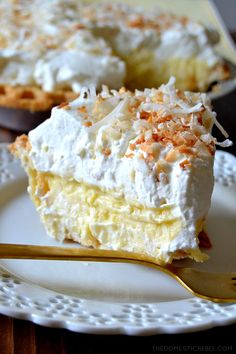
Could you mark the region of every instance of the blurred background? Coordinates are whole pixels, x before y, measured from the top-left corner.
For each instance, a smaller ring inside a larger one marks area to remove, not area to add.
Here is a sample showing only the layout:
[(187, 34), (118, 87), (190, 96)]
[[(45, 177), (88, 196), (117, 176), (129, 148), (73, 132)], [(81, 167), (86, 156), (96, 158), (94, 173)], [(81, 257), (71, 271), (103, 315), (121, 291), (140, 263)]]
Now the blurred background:
[[(214, 108), (219, 118), (225, 118), (220, 120), (230, 135), (230, 139), (233, 141), (234, 145), (226, 150), (236, 155), (236, 117), (235, 112), (236, 92), (232, 92), (232, 93), (223, 98), (219, 99), (214, 102)], [(235, 43), (236, 43), (236, 0), (213, 0), (213, 2), (216, 6), (223, 20)], [(219, 137), (219, 133), (215, 130), (214, 132), (217, 137)]]
[(218, 9), (229, 31), (235, 34), (236, 34), (236, 0), (213, 0), (214, 3)]

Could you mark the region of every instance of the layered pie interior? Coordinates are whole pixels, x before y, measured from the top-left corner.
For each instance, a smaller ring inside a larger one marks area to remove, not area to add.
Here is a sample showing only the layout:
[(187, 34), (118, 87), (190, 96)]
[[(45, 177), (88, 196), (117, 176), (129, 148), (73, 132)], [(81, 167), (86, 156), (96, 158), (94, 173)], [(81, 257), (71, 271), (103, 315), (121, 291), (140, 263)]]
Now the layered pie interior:
[(223, 80), (229, 77), (229, 68), (215, 50), (215, 45), (219, 40), (217, 33), (185, 17), (181, 17), (155, 9), (146, 10), (122, 4), (108, 4), (86, 3), (76, 0), (65, 1), (59, 0), (4, 0), (0, 4), (0, 105), (17, 108), (27, 108), (33, 111), (48, 109), (64, 100), (75, 98), (83, 86), (94, 84), (98, 90), (105, 84), (112, 88), (118, 89), (123, 85), (129, 89), (143, 89), (147, 87), (157, 87), (168, 80), (171, 75), (176, 76), (176, 87), (184, 90), (201, 91), (206, 91), (213, 82)]
[[(19, 157), (29, 177), (29, 192), (48, 234), (59, 240), (71, 239), (83, 245), (99, 248), (131, 251), (144, 255), (155, 257), (161, 264), (170, 262), (174, 259), (189, 257), (197, 261), (203, 261), (208, 257), (200, 250), (198, 236), (202, 229), (209, 209), (213, 185), (213, 165), (216, 140), (210, 133), (214, 122), (226, 134), (218, 122), (206, 94), (184, 92), (175, 88), (175, 80), (172, 76), (169, 82), (158, 89), (135, 90), (131, 92), (122, 87), (119, 91), (109, 90), (105, 85), (97, 95), (95, 87), (84, 88), (77, 99), (69, 103), (64, 103), (52, 109), (51, 117), (27, 135), (21, 135), (10, 147), (12, 153)], [(222, 145), (226, 146), (230, 144), (227, 139)]]

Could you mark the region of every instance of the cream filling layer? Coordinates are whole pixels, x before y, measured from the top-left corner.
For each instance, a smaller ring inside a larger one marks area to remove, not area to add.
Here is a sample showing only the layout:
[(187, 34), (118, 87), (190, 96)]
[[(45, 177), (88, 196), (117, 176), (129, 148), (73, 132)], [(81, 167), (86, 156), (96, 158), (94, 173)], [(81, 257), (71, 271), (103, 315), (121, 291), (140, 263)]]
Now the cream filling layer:
[[(49, 235), (59, 240), (72, 239), (86, 246), (93, 246), (97, 248), (106, 248), (118, 250), (124, 250), (152, 256), (158, 259), (160, 263), (166, 263), (171, 261), (175, 256), (178, 251), (184, 252), (183, 255), (200, 261), (204, 259), (204, 256), (198, 248), (196, 243), (196, 248), (179, 250), (178, 247), (171, 252), (166, 251), (171, 243), (175, 244), (175, 240), (181, 232), (183, 225), (183, 220), (176, 216), (175, 205), (165, 205), (158, 208), (148, 208), (137, 203), (124, 201), (124, 198), (118, 198), (112, 193), (103, 192), (99, 188), (74, 181), (68, 181), (60, 177), (34, 171), (30, 169), (30, 186), (29, 191)], [(203, 223), (199, 223), (196, 229), (201, 229)]]

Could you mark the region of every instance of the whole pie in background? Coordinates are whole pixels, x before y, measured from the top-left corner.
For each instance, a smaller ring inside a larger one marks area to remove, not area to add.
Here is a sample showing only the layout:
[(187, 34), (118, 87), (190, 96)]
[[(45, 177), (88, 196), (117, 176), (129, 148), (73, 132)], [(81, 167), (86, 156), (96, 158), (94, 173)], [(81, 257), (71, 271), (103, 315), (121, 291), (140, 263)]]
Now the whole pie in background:
[(8, 0), (0, 2), (0, 106), (28, 110), (32, 112), (49, 110), (54, 106), (64, 101), (71, 100), (78, 96), (83, 87), (93, 84), (99, 91), (104, 84), (113, 89), (119, 89), (122, 85), (131, 90), (155, 87), (168, 81), (171, 75), (176, 76), (176, 88), (194, 91), (206, 91), (214, 82), (226, 79), (229, 75), (229, 69), (222, 59), (214, 50), (214, 46), (219, 39), (217, 33), (209, 30), (200, 24), (192, 21), (185, 17), (180, 17), (153, 9), (149, 11), (120, 4), (84, 4), (76, 0), (63, 1), (59, 0), (48, 1), (44, 0)]

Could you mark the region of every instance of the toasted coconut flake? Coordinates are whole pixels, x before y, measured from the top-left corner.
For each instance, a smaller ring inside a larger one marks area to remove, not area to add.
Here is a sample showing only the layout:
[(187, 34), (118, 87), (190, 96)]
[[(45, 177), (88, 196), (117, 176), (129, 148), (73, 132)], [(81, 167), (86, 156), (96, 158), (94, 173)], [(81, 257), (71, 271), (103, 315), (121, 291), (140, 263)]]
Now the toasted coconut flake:
[(158, 160), (156, 164), (156, 177), (158, 182), (162, 181), (164, 183), (168, 183), (168, 179), (167, 175), (168, 171), (166, 164), (167, 163), (163, 160)]
[(95, 132), (101, 127), (107, 123), (110, 125), (116, 120), (120, 117), (125, 110), (126, 104), (127, 106), (128, 101), (129, 100), (125, 99), (119, 103), (114, 109), (113, 111), (112, 111), (105, 117), (93, 125), (90, 129), (91, 132)]
[(155, 101), (158, 103), (163, 103), (163, 92), (159, 91), (158, 90), (155, 96)]
[(135, 142), (136, 146), (137, 145), (141, 144), (145, 142), (145, 138), (143, 134), (141, 135), (140, 136)]
[(129, 149), (133, 151), (135, 150), (135, 146), (137, 145), (131, 143), (130, 145), (129, 143)]
[(119, 90), (120, 95), (121, 94), (126, 92), (127, 91), (125, 87), (121, 87)]
[(167, 173), (167, 169), (166, 162), (163, 160), (158, 160), (156, 164), (156, 170), (158, 174), (162, 172), (163, 173)]
[(191, 167), (191, 162), (187, 159), (185, 159), (185, 160), (179, 163), (180, 168), (184, 170), (190, 169)]
[(109, 156), (111, 153), (111, 149), (107, 147), (105, 147), (102, 149), (102, 153), (106, 156)]
[(59, 109), (69, 109), (70, 107), (69, 108), (69, 103), (67, 102), (63, 102), (58, 106), (56, 107)]
[(127, 158), (133, 158), (134, 156), (134, 154), (132, 153), (127, 154), (123, 155)]
[(82, 124), (87, 127), (91, 127), (92, 126), (92, 122), (88, 121), (86, 121)]
[(149, 162), (153, 162), (154, 160), (154, 155), (152, 154), (148, 154), (146, 158), (146, 161)]
[(77, 110), (82, 113), (87, 113), (87, 107), (83, 105), (83, 106), (78, 107)]
[(146, 143), (148, 142), (140, 144), (140, 149), (148, 154), (152, 154), (153, 152), (152, 147), (153, 146)]
[(180, 145), (182, 146), (178, 147), (178, 151), (183, 154), (189, 155), (193, 155), (194, 153), (193, 154), (193, 149), (184, 145)]
[(140, 119), (147, 119), (145, 120), (149, 119), (150, 115), (150, 112), (144, 111), (144, 110), (140, 112)]
[(177, 150), (173, 148), (173, 149), (170, 150), (167, 154), (165, 158), (166, 161), (171, 163), (176, 161), (178, 159), (179, 155)]
[[(110, 90), (105, 86), (100, 94), (96, 95), (94, 88), (81, 89), (79, 98), (70, 104), (76, 108), (83, 115), (84, 121), (84, 125), (88, 127), (88, 133), (93, 133), (97, 134), (100, 140), (100, 146), (106, 146), (107, 142), (123, 139), (124, 143), (121, 149), (123, 155), (128, 158), (137, 157), (144, 159), (146, 163), (155, 165), (156, 161), (161, 155), (167, 165), (174, 163), (179, 160), (181, 169), (188, 169), (191, 165), (191, 158), (214, 154), (215, 150), (215, 144), (225, 147), (232, 144), (228, 139), (222, 143), (218, 143), (212, 136), (210, 132), (214, 122), (220, 130), (225, 134), (227, 134), (216, 120), (214, 113), (212, 113), (207, 98), (203, 95), (184, 92), (175, 89), (174, 84), (175, 79), (171, 78), (167, 85), (162, 85), (158, 90), (154, 89), (146, 89), (143, 91), (136, 90), (135, 93), (130, 92), (123, 88), (119, 90)], [(109, 155), (107, 150), (103, 150), (104, 155)]]

